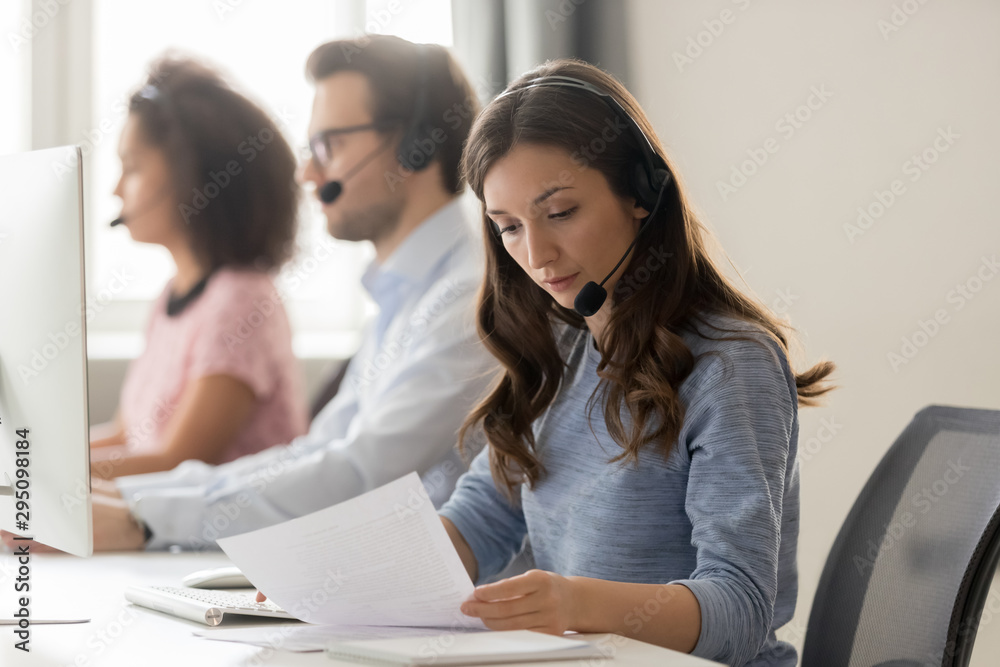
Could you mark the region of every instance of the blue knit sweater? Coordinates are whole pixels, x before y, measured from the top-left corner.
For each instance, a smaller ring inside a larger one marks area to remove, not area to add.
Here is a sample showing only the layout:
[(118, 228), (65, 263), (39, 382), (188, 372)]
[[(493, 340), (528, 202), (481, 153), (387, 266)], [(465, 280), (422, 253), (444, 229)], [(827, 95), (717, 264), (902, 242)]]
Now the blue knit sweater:
[[(701, 634), (692, 654), (732, 665), (793, 666), (798, 661), (794, 647), (776, 640), (774, 631), (792, 619), (797, 597), (796, 549), (799, 515), (797, 398), (794, 379), (783, 351), (758, 328), (738, 320), (713, 316), (710, 321), (754, 339), (750, 341), (714, 341), (690, 331), (681, 334), (697, 359), (693, 371), (679, 388), (685, 415), (675, 451), (666, 459), (661, 448), (645, 447), (636, 464), (607, 462), (622, 449), (608, 435), (600, 402), (587, 420), (587, 402), (599, 381), (596, 370), (600, 356), (587, 329), (562, 331), (560, 348), (569, 367), (554, 403), (532, 426), (546, 473), (533, 489), (519, 487), (519, 503), (511, 504), (494, 488), (485, 449), (475, 460), (441, 513), (455, 524), (476, 556), (480, 582), (500, 571), (528, 536), (536, 567), (567, 576), (584, 576), (622, 582), (683, 584), (693, 592), (701, 608)], [(648, 621), (641, 609), (634, 619), (624, 619), (627, 627)], [(733, 336), (700, 326), (711, 337)]]

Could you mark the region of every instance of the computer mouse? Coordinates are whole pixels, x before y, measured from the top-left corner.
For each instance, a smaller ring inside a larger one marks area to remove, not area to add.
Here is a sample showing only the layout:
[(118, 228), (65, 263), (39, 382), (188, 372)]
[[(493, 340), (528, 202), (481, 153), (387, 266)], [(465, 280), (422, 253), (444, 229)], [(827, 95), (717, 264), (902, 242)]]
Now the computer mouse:
[(253, 588), (253, 585), (237, 567), (229, 566), (196, 571), (184, 577), (182, 581), (183, 585), (194, 588), (207, 589)]

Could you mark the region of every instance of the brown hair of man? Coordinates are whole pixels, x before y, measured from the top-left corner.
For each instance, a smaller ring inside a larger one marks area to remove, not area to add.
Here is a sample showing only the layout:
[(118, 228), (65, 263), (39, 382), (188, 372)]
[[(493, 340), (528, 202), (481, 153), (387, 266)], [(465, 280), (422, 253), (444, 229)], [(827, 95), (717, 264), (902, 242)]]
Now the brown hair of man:
[(356, 38), (332, 41), (318, 46), (307, 59), (306, 69), (308, 78), (314, 83), (341, 71), (358, 71), (368, 80), (372, 93), (372, 116), (376, 122), (389, 124), (400, 139), (413, 122), (421, 85), (426, 84), (424, 118), (415, 120), (424, 123), (435, 144), (433, 159), (440, 163), (444, 187), (449, 193), (458, 194), (465, 188), (460, 166), (463, 146), (479, 109), (478, 101), (467, 78), (449, 51), (442, 46), (431, 44), (416, 44), (394, 36), (372, 34)]

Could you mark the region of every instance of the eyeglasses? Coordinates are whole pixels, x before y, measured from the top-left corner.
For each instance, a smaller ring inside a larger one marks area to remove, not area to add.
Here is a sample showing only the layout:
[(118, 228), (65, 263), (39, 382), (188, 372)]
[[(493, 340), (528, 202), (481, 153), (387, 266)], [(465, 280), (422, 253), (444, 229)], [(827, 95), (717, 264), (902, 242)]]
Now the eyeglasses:
[(323, 171), (332, 159), (331, 141), (334, 137), (370, 130), (383, 131), (394, 124), (390, 121), (385, 120), (339, 128), (334, 128), (320, 131), (310, 137), (308, 147), (308, 153), (307, 157), (313, 161), (318, 170)]

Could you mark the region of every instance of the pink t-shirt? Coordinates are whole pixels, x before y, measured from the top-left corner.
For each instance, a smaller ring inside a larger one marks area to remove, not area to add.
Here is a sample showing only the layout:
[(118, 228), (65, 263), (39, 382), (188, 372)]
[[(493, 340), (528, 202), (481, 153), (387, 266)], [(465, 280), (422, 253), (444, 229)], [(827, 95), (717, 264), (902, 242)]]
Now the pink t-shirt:
[(227, 375), (245, 383), (256, 397), (256, 405), (247, 423), (225, 450), (222, 460), (228, 461), (289, 441), (307, 430), (308, 418), (300, 369), (291, 347), (291, 331), (281, 299), (268, 275), (257, 271), (223, 268), (211, 275), (202, 293), (181, 312), (172, 318), (166, 314), (166, 305), (170, 291), (169, 283), (156, 301), (147, 329), (144, 353), (130, 364), (123, 386), (120, 402), (121, 415), (131, 453), (139, 454), (158, 453), (164, 447), (163, 438), (185, 390), (200, 378), (212, 375)]

